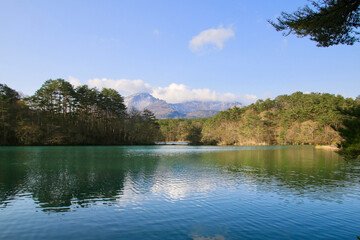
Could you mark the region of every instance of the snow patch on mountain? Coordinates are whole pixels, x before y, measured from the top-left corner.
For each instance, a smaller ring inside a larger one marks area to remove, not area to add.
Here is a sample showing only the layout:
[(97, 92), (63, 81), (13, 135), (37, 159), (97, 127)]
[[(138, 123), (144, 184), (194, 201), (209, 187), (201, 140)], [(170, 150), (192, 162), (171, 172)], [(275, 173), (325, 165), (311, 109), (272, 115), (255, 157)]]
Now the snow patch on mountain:
[(128, 109), (135, 109), (141, 111), (147, 109), (153, 112), (157, 118), (161, 119), (164, 118), (188, 118), (205, 117), (209, 117), (214, 116), (217, 112), (226, 110), (235, 106), (238, 107), (242, 107), (242, 104), (238, 102), (230, 102), (210, 101), (206, 102), (196, 101), (192, 101), (180, 103), (170, 104), (163, 100), (154, 97), (148, 93), (137, 93), (124, 98), (124, 102)]

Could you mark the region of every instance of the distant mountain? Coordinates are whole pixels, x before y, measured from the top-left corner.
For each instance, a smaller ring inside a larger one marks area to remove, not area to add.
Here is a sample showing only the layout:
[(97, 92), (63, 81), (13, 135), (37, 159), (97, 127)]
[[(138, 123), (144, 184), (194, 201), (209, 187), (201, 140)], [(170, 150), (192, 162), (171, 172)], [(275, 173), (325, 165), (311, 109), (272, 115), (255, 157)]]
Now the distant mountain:
[(211, 101), (207, 102), (195, 101), (191, 101), (182, 103), (170, 104), (163, 100), (154, 97), (148, 93), (137, 93), (124, 98), (124, 102), (128, 109), (132, 109), (141, 110), (147, 109), (153, 112), (158, 119), (171, 118), (190, 118), (188, 119), (203, 117), (209, 117), (213, 116), (220, 111), (223, 111), (235, 106), (242, 107), (241, 103), (237, 102), (227, 103), (229, 102)]
[(153, 112), (157, 118), (161, 119), (168, 118), (184, 118), (187, 116), (184, 114), (174, 110), (170, 104), (163, 100), (158, 100), (148, 105), (146, 108), (147, 109)]
[(217, 114), (220, 111), (208, 110), (198, 110), (200, 111), (190, 112), (186, 114), (186, 118), (190, 119), (199, 118), (204, 118), (211, 117)]
[(198, 111), (210, 111), (210, 110), (218, 112), (220, 111), (224, 111), (234, 106), (241, 106), (241, 103), (237, 102), (229, 102), (211, 101), (207, 102), (195, 101), (189, 101), (189, 102), (170, 104), (173, 108), (175, 110), (179, 112), (186, 113)]
[(157, 102), (155, 101), (160, 101), (162, 100), (158, 99), (147, 93), (137, 93), (139, 94), (134, 94), (124, 98), (124, 103), (127, 107), (128, 109), (133, 108), (137, 109), (138, 110), (142, 110), (144, 109), (152, 103)]

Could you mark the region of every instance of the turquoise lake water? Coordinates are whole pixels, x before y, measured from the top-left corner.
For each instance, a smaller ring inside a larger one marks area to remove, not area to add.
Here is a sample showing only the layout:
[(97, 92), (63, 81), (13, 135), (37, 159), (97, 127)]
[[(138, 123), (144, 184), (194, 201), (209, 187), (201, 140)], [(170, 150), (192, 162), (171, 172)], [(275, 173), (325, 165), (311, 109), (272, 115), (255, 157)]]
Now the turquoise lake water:
[(0, 147), (0, 239), (200, 239), (355, 239), (360, 233), (360, 162), (345, 162), (334, 152), (306, 147), (282, 147), (278, 146), (264, 147), (172, 146), (94, 147)]

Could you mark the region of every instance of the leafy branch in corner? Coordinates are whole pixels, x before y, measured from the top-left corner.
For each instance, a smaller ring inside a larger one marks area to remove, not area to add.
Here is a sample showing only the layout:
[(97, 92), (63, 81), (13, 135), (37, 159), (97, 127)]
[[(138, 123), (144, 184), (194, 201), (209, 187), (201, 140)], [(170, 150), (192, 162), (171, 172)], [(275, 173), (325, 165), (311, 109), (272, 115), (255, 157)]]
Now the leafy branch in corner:
[(317, 47), (327, 47), (340, 44), (351, 45), (359, 41), (360, 32), (355, 30), (360, 26), (360, 0), (319, 0), (317, 1), (311, 1), (311, 6), (307, 5), (299, 9), (293, 13), (282, 12), (280, 17), (277, 18), (276, 21), (269, 20), (269, 23), (273, 25), (277, 31), (283, 31), (284, 36), (294, 34), (300, 37), (310, 36), (310, 39), (317, 42)]

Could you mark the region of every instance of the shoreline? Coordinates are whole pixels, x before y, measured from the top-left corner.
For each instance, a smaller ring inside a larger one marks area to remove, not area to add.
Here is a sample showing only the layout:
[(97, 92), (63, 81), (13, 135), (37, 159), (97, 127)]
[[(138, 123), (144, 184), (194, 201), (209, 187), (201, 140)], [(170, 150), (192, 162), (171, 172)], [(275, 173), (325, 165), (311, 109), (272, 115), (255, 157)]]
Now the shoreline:
[(190, 142), (182, 141), (176, 141), (172, 142), (156, 142), (153, 144), (130, 144), (132, 145), (123, 144), (115, 145), (117, 144), (105, 145), (99, 144), (85, 145), (87, 144), (81, 145), (65, 145), (67, 144), (59, 145), (0, 145), (0, 147), (55, 147), (59, 146), (64, 147), (75, 147), (82, 146), (86, 147), (107, 146), (125, 146), (123, 147), (130, 146), (167, 146), (171, 145), (176, 146), (246, 146), (252, 146), (250, 147), (257, 146), (308, 146), (312, 146), (316, 149), (325, 150), (336, 151), (341, 150), (335, 145), (296, 145), (298, 144), (290, 145), (281, 145), (277, 144), (273, 145), (262, 144), (254, 145), (256, 144), (242, 145), (236, 145), (238, 144), (230, 145), (217, 144), (213, 145), (209, 144), (209, 145), (204, 144), (202, 145), (191, 145)]
[(335, 145), (315, 145), (315, 149), (329, 150), (332, 151), (337, 151), (340, 149)]

